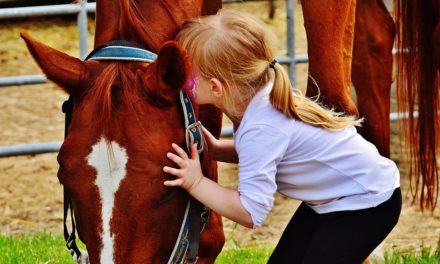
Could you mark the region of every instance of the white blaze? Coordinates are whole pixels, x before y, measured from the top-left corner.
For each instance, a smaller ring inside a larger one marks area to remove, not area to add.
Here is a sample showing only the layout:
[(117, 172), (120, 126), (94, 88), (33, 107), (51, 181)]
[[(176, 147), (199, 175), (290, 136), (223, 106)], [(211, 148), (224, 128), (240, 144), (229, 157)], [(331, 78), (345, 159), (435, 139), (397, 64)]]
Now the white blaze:
[(114, 203), (114, 196), (119, 187), (120, 183), (126, 175), (126, 171), (127, 155), (125, 149), (121, 148), (116, 142), (107, 143), (102, 137), (99, 142), (93, 146), (92, 151), (87, 158), (89, 165), (94, 167), (97, 172), (96, 181), (95, 183), (99, 190), (102, 208), (102, 214), (101, 212), (103, 230), (101, 237), (103, 246), (100, 255), (100, 264), (109, 264), (114, 263), (113, 249), (113, 234), (110, 233), (110, 220), (111, 220)]

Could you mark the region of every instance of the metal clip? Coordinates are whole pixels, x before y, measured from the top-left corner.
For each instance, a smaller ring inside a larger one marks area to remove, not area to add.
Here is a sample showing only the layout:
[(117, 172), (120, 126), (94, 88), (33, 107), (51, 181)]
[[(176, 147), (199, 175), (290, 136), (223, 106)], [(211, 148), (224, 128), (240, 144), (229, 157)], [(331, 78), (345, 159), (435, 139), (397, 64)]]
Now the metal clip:
[(189, 125), (186, 129), (185, 133), (186, 143), (187, 146), (190, 153), (191, 147), (193, 144), (197, 144), (198, 153), (200, 154), (203, 152), (204, 148), (204, 140), (201, 127), (201, 123), (199, 121)]

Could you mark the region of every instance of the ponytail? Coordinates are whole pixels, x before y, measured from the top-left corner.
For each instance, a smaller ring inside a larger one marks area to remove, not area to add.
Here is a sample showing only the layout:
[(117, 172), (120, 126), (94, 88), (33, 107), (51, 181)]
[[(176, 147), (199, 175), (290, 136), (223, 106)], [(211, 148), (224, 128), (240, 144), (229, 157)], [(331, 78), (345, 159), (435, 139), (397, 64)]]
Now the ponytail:
[(330, 130), (336, 130), (352, 125), (360, 125), (361, 120), (357, 120), (352, 116), (347, 116), (320, 106), (317, 100), (312, 100), (293, 91), (290, 81), (283, 67), (275, 61), (270, 61), (275, 57), (273, 48), (276, 37), (261, 20), (250, 14), (229, 9), (220, 11), (217, 15), (193, 19), (185, 23), (176, 38), (178, 42), (188, 53), (192, 59), (193, 64), (197, 66), (200, 76), (208, 80), (214, 77), (224, 84), (224, 94), (219, 104), (223, 110), (227, 110), (229, 116), (242, 117), (245, 110), (237, 106), (236, 102), (249, 102), (256, 93), (274, 78), (274, 86), (270, 94), (270, 101), (273, 106), (287, 117), (297, 119), (314, 126)]
[(287, 74), (283, 67), (278, 63), (269, 65), (274, 69), (275, 75), (273, 87), (270, 96), (270, 102), (274, 107), (288, 117), (297, 119), (312, 126), (319, 127), (329, 130), (338, 130), (352, 125), (359, 126), (361, 125), (362, 119), (356, 120), (354, 116), (347, 116), (342, 113), (321, 106), (318, 102), (318, 97), (315, 101), (300, 94), (295, 94)]

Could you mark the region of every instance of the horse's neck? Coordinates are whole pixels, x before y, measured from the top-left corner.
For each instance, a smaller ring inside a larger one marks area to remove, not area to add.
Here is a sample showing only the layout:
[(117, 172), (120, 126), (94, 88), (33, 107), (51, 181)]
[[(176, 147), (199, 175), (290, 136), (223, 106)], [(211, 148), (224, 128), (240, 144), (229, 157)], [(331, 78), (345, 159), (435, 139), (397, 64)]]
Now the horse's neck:
[(122, 39), (137, 43), (157, 53), (163, 43), (174, 38), (183, 22), (190, 18), (196, 17), (202, 14), (203, 2), (199, 0), (173, 1), (169, 0), (155, 1), (143, 1), (139, 0), (131, 1), (126, 0), (112, 1), (97, 1), (95, 43), (95, 47), (107, 41), (115, 39)]

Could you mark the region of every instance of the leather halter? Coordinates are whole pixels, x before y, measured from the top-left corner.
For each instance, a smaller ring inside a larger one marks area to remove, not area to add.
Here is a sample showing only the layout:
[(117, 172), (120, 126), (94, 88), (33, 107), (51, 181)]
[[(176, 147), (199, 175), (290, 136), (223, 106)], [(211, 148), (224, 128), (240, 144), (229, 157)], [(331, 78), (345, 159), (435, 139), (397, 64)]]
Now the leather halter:
[[(209, 219), (210, 210), (192, 197), (190, 197), (185, 210), (184, 218), (182, 222), (179, 234), (171, 255), (167, 264), (183, 263), (185, 261), (188, 263), (196, 263), (198, 259), (198, 254), (200, 235)], [(157, 55), (147, 50), (141, 48), (127, 41), (121, 40), (114, 40), (97, 47), (87, 56), (85, 60), (133, 61), (144, 62), (153, 62), (157, 57)], [(184, 116), (186, 146), (189, 153), (193, 144), (197, 144), (197, 149), (200, 155), (204, 149), (204, 141), (201, 129), (201, 124), (196, 119), (195, 112), (188, 94), (184, 91), (180, 91), (179, 95), (182, 112)], [(76, 229), (73, 214), (74, 214), (70, 196), (64, 186), (64, 235), (67, 249), (71, 251), (71, 255), (77, 259), (81, 259), (81, 252), (78, 248), (76, 242)], [(65, 123), (65, 137), (67, 137), (68, 129), (70, 123), (73, 106), (73, 100), (70, 98), (63, 103), (62, 110), (66, 114)], [(70, 233), (67, 227), (67, 216), (70, 209), (72, 230)]]

